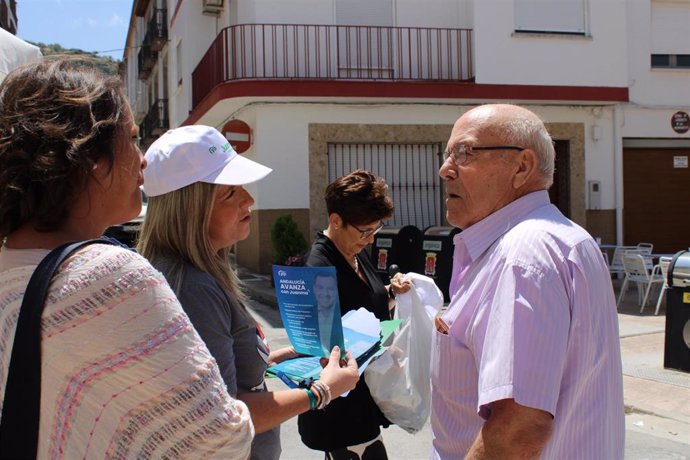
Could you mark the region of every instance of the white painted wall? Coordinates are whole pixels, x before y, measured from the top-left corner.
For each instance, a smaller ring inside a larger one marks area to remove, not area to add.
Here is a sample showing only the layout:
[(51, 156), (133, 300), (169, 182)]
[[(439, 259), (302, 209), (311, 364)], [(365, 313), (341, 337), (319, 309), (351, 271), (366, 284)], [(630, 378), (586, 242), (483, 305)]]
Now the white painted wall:
[(472, 28), (472, 0), (427, 0), (423, 1), (413, 0), (397, 0), (395, 3), (396, 15), (396, 26), (413, 27), (468, 28)]
[(334, 24), (334, 11), (333, 0), (291, 0), (287, 1), (275, 0), (260, 0), (248, 1), (237, 1), (237, 20), (233, 22), (237, 24), (260, 23), (297, 24)]
[[(629, 4), (627, 12), (628, 16), (628, 45), (630, 84), (630, 101), (638, 105), (657, 107), (661, 106), (684, 107), (687, 111), (690, 107), (690, 70), (658, 69), (651, 69), (652, 39), (652, 9), (655, 3), (648, 0), (638, 0)], [(679, 47), (665, 53), (690, 54), (690, 22), (683, 28), (681, 24), (674, 24), (680, 30), (674, 31), (669, 35), (676, 35), (679, 42), (674, 45)], [(673, 2), (662, 2), (665, 6), (677, 9), (679, 15), (690, 17), (690, 1), (684, 0)]]
[[(309, 142), (308, 127), (310, 123), (377, 124), (451, 124), (471, 106), (451, 105), (452, 104), (406, 106), (402, 105), (308, 104), (284, 104), (267, 103), (253, 105), (238, 113), (238, 117), (253, 126), (254, 145), (245, 155), (274, 169), (268, 179), (253, 185), (250, 191), (257, 201), (256, 209), (309, 208)], [(615, 207), (613, 175), (613, 162), (612, 109), (605, 108), (597, 113), (590, 108), (574, 108), (558, 106), (529, 106), (547, 122), (567, 122), (584, 123), (586, 130), (586, 180), (600, 180), (602, 184), (602, 208), (607, 209)], [(590, 132), (591, 126), (596, 123), (602, 128), (599, 141), (593, 141)]]
[[(629, 87), (632, 104), (622, 106), (619, 131), (613, 128), (613, 108), (604, 108), (595, 114), (591, 109), (559, 106), (534, 106), (535, 110), (548, 121), (586, 123), (586, 180), (600, 180), (602, 187), (602, 208), (615, 208), (615, 182), (620, 172), (615, 170), (616, 132), (622, 137), (690, 137), (690, 132), (680, 136), (670, 130), (670, 116), (678, 110), (690, 110), (690, 71), (650, 70), (651, 38), (651, 0), (608, 0), (604, 2), (588, 0), (587, 36), (570, 38), (551, 35), (514, 35), (513, 0), (394, 0), (395, 24), (401, 26), (414, 26), (475, 28), (474, 52), (478, 83), (509, 84), (607, 86)], [(267, 209), (308, 206), (308, 127), (309, 122), (346, 123), (450, 123), (462, 112), (461, 106), (445, 105), (411, 106), (407, 109), (392, 105), (365, 106), (324, 104), (254, 105), (237, 115), (254, 127), (255, 143), (247, 155), (276, 168), (269, 180), (257, 185), (254, 191), (259, 207)], [(186, 119), (191, 108), (191, 72), (222, 28), (239, 23), (334, 24), (334, 0), (244, 0), (227, 2), (220, 17), (203, 16), (197, 2), (183, 2), (170, 30), (169, 57), (171, 125), (176, 126)], [(177, 86), (175, 45), (182, 39), (184, 76), (183, 86)], [(220, 126), (229, 115), (216, 108), (203, 122)], [(599, 140), (592, 140), (592, 125), (598, 125)], [(168, 9), (172, 17), (176, 1), (168, 0)], [(136, 80), (136, 75), (128, 72), (128, 83)], [(690, 1), (676, 2), (682, 7), (690, 7)], [(129, 55), (135, 63), (136, 51)]]
[[(690, 139), (690, 131), (683, 134), (679, 134), (674, 131), (671, 126), (671, 118), (674, 113), (680, 110), (672, 107), (651, 109), (637, 106), (626, 106), (622, 112), (621, 127), (622, 137), (637, 138), (660, 138), (683, 139)], [(690, 104), (684, 107), (686, 112), (690, 112)]]
[(148, 94), (148, 86), (144, 81), (139, 79), (138, 72), (138, 55), (140, 50), (139, 46), (143, 41), (146, 24), (144, 19), (136, 17), (133, 23), (134, 32), (130, 43), (126, 44), (130, 47), (125, 50), (124, 54), (128, 63), (126, 70), (126, 75), (125, 79), (126, 91), (136, 119), (138, 122), (144, 116), (149, 107)]
[(626, 4), (625, 0), (588, 1), (590, 17), (587, 36), (568, 37), (540, 34), (514, 34), (514, 0), (479, 0), (474, 2), (474, 35), (476, 74), (476, 83), (506, 84), (608, 86), (618, 87), (627, 85), (626, 42)]
[[(173, 24), (169, 29), (169, 60), (170, 120), (171, 126), (178, 126), (190, 115), (192, 94), (191, 79), (192, 72), (205, 54), (224, 25), (224, 16), (219, 17), (202, 15), (201, 2), (183, 1)], [(178, 87), (176, 46), (182, 42), (183, 84)], [(174, 4), (169, 11), (171, 18), (174, 11)]]
[[(231, 2), (231, 6), (225, 10), (232, 10), (233, 24), (252, 23), (324, 24), (335, 24), (335, 0), (255, 0)], [(394, 23), (398, 26), (405, 26), (467, 28), (472, 28), (472, 0), (393, 0)]]

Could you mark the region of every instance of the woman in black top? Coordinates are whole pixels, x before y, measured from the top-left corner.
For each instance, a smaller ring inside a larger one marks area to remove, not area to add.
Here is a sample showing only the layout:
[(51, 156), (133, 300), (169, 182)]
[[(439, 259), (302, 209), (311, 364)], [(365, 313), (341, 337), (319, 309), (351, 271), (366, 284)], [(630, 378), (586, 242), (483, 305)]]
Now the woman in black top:
[[(359, 253), (373, 241), (373, 237), (393, 214), (393, 204), (388, 195), (385, 181), (364, 170), (357, 170), (337, 179), (326, 188), (325, 197), (329, 218), (328, 228), (322, 232), (318, 232), (307, 261), (307, 266), (335, 266), (337, 273), (341, 314), (363, 307), (372, 312), (380, 320), (388, 320), (395, 295), (409, 290), (410, 284), (402, 282), (402, 275), (396, 275), (389, 286), (384, 285), (369, 258)], [(372, 398), (364, 379), (360, 379), (354, 390), (346, 397), (335, 400), (324, 411), (315, 411), (300, 415), (298, 421), (300, 435), (304, 444), (313, 449), (325, 451), (328, 460), (353, 459), (387, 459), (386, 451), (380, 436), (380, 426), (388, 427), (390, 423), (381, 412)]]

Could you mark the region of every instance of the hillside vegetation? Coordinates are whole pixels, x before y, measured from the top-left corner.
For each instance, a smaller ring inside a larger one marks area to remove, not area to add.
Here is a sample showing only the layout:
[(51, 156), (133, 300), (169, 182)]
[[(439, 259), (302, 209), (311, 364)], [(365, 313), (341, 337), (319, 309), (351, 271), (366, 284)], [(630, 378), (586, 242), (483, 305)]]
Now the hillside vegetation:
[(93, 61), (95, 66), (105, 73), (111, 75), (118, 75), (121, 61), (112, 59), (110, 56), (100, 56), (96, 53), (73, 48), (64, 48), (58, 44), (46, 44), (39, 42), (29, 42), (39, 47), (43, 55), (47, 56), (59, 54), (68, 55), (82, 55), (92, 61)]

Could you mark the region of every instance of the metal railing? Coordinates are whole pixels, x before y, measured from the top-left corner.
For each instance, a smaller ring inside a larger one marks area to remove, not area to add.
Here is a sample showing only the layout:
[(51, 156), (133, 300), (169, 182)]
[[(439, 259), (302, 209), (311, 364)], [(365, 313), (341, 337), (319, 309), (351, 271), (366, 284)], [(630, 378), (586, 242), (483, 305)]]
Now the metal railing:
[(168, 104), (168, 99), (156, 99), (154, 103), (151, 105), (147, 114), (142, 121), (141, 128), (142, 131), (141, 136), (145, 144), (147, 144), (165, 132), (169, 129)]
[(154, 8), (151, 18), (148, 24), (147, 35), (149, 37), (151, 45), (153, 51), (160, 51), (164, 46), (168, 39), (167, 14), (167, 9), (163, 8)]
[(310, 79), (407, 81), (411, 80), (434, 81), (470, 81), (474, 77), (471, 29), (363, 26), (268, 24), (245, 24), (227, 27), (220, 32), (192, 74), (192, 100), (194, 108), (218, 83), (247, 79)]
[(151, 43), (146, 36), (144, 41), (141, 45), (138, 55), (138, 78), (142, 80), (147, 80), (151, 72), (151, 71), (155, 64), (158, 56), (158, 52), (151, 50)]

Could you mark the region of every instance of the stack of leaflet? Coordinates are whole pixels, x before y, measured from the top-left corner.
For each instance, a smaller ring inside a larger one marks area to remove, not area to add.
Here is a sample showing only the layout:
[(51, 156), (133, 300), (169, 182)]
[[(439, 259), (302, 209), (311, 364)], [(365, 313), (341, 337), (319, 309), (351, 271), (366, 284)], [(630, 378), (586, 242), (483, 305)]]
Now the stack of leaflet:
[[(342, 319), (345, 349), (350, 352), (357, 362), (360, 375), (372, 359), (385, 351), (384, 345), (401, 322), (399, 319), (379, 322), (372, 313), (361, 307), (359, 310), (348, 312)], [(305, 356), (282, 362), (269, 368), (266, 373), (280, 378), (290, 387), (308, 386), (311, 381), (318, 379), (322, 369), (319, 356)]]
[(280, 377), (289, 387), (308, 386), (311, 380), (317, 379), (322, 369), (320, 358), (330, 356), (330, 350), (337, 344), (344, 352), (348, 350), (358, 363), (360, 374), (373, 357), (382, 352), (382, 338), (387, 339), (400, 322), (394, 321), (380, 322), (372, 313), (363, 308), (350, 311), (340, 319), (340, 308), (338, 296), (336, 272), (334, 267), (308, 267), (274, 266), (273, 269), (277, 299), (282, 321), (294, 350), (304, 356), (280, 363), (268, 369), (268, 373)]

